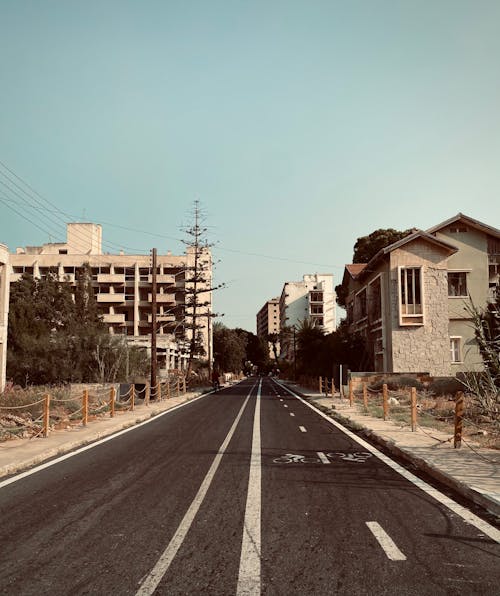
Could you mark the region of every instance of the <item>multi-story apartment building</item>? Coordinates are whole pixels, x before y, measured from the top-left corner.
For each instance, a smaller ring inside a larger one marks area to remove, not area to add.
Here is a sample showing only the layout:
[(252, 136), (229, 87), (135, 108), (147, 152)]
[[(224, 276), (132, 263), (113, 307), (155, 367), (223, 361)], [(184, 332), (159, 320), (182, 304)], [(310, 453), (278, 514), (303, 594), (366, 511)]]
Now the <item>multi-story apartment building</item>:
[(462, 214), (458, 215), (426, 231), (415, 230), (410, 235), (378, 252), (367, 264), (346, 265), (343, 280), (346, 296), (347, 321), (351, 331), (360, 333), (365, 337), (367, 350), (373, 361), (373, 370), (380, 372), (426, 372), (434, 376), (453, 376), (458, 372), (481, 370), (482, 363), (474, 337), (474, 330), (471, 324), (470, 306), (484, 308), (499, 282), (500, 262), (500, 231)]
[(335, 296), (333, 278), (333, 274), (305, 274), (302, 281), (292, 282), (286, 282), (283, 287), (279, 302), (280, 320), (280, 329), (282, 333), (282, 356), (291, 359), (291, 351), (290, 342), (285, 339), (283, 332), (286, 328), (296, 328), (302, 321), (307, 320), (321, 328), (326, 333), (332, 333), (336, 328), (335, 305)]
[[(273, 348), (272, 343), (268, 341), (268, 336), (274, 334), (279, 335), (280, 329), (279, 298), (273, 298), (265, 303), (257, 314), (256, 318), (257, 336), (268, 342), (269, 354), (272, 358), (273, 354)], [(279, 341), (276, 345), (279, 354)]]
[[(87, 263), (90, 268), (93, 289), (99, 312), (112, 335), (125, 335), (128, 342), (146, 347), (150, 345), (152, 314), (152, 261), (150, 255), (111, 254), (102, 252), (102, 230), (100, 225), (89, 223), (69, 223), (67, 227), (67, 241), (63, 243), (51, 243), (38, 247), (25, 247), (10, 255), (11, 283), (19, 279), (24, 272), (40, 278), (52, 271), (75, 289), (79, 272)], [(173, 368), (183, 368), (188, 356), (188, 347), (191, 331), (192, 315), (191, 308), (186, 305), (186, 295), (192, 292), (192, 269), (194, 262), (194, 250), (188, 248), (185, 255), (175, 256), (169, 253), (157, 256), (156, 294), (157, 312), (157, 342), (159, 375)], [(211, 280), (212, 264), (210, 251), (204, 250), (199, 260), (203, 261), (205, 282), (198, 284), (198, 292), (205, 283), (207, 290), (203, 294), (203, 306), (198, 308), (197, 324), (202, 326), (200, 330), (204, 351), (208, 354), (212, 353), (209, 319), (211, 308)]]
[(7, 329), (9, 306), (9, 253), (6, 245), (0, 244), (0, 393), (4, 391), (6, 379), (7, 336)]

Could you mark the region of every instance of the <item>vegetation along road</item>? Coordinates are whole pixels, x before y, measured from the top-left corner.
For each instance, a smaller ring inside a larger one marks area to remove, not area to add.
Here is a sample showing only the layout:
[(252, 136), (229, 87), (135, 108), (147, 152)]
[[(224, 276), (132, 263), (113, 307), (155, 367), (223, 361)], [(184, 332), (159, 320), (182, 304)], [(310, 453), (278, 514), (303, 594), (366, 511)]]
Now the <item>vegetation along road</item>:
[(270, 378), (251, 378), (218, 393), (201, 398), (133, 430), (7, 485), (0, 483), (0, 549), (0, 589), (2, 594), (98, 594), (143, 595), (212, 594), (216, 595), (367, 594), (417, 595), (498, 594), (500, 548), (484, 528), (464, 519), (451, 501), (401, 470), (371, 446), (335, 425)]

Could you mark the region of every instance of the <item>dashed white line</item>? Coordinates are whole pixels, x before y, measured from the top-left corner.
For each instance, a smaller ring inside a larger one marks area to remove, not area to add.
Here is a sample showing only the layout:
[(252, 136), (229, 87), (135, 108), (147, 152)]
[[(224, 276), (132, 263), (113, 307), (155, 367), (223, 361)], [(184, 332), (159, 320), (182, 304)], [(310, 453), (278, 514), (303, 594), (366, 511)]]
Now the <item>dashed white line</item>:
[(283, 407), (288, 408), (288, 405), (286, 404), (283, 405), (285, 406)]
[(317, 454), (319, 458), (323, 464), (329, 464), (331, 463), (327, 456), (326, 456), (324, 452), (317, 452)]
[(402, 561), (406, 560), (406, 557), (396, 545), (389, 535), (385, 531), (377, 522), (373, 521), (371, 522), (366, 522), (366, 524), (371, 531), (390, 560), (397, 561)]
[(301, 432), (306, 433), (307, 431), (305, 427), (303, 426), (299, 426), (299, 428)]
[(291, 417), (295, 417), (295, 414), (291, 412), (290, 415)]

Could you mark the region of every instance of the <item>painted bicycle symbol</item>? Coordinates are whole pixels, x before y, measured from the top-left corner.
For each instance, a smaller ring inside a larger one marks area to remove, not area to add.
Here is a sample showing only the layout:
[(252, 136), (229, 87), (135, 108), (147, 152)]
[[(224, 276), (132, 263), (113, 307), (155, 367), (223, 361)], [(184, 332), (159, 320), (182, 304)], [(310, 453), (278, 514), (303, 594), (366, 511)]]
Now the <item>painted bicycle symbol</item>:
[(308, 457), (304, 455), (287, 453), (280, 457), (274, 459), (272, 463), (282, 463), (286, 464), (293, 463), (319, 463), (321, 459), (313, 457)]
[(368, 452), (356, 452), (352, 453), (338, 452), (325, 453), (323, 452), (317, 452), (318, 457), (313, 457), (300, 454), (287, 453), (277, 458), (273, 459), (273, 463), (280, 464), (316, 464), (320, 463), (325, 464), (330, 464), (339, 459), (352, 463), (363, 463), (373, 456)]
[(372, 454), (368, 452), (358, 452), (352, 453), (336, 452), (334, 453), (329, 453), (325, 455), (330, 458), (334, 459), (336, 455), (337, 456), (344, 461), (353, 462), (364, 462), (372, 456)]

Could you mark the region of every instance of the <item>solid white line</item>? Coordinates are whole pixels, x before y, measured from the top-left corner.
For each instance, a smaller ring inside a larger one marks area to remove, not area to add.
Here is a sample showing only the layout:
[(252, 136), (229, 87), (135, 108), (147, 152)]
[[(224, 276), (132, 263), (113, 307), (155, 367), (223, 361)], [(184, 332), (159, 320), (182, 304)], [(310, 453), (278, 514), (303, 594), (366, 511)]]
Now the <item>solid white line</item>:
[(493, 540), (500, 543), (500, 531), (457, 503), (452, 499), (417, 477), (367, 442), (362, 439), (350, 431), (340, 423), (326, 415), (287, 387), (278, 383), (285, 390), (319, 415), (332, 425), (336, 427), (381, 460), (387, 465), (439, 502), (455, 513), (468, 523), (472, 525)]
[(299, 428), (301, 432), (306, 433), (307, 431), (305, 427), (303, 426), (299, 426)]
[(396, 545), (389, 535), (385, 531), (377, 522), (371, 521), (373, 522), (366, 522), (366, 524), (371, 531), (390, 560), (398, 561), (402, 561), (406, 560), (406, 557)]
[(183, 407), (193, 403), (209, 395), (214, 392), (210, 392), (197, 397), (159, 413), (154, 416), (132, 426), (116, 432), (103, 438), (51, 460), (0, 482), (0, 488), (1, 488), (28, 476), (43, 470), (81, 453), (94, 448), (115, 438), (152, 422), (163, 416)]
[(261, 381), (257, 392), (254, 418), (249, 480), (245, 514), (238, 580), (236, 592), (237, 596), (260, 596), (261, 590), (261, 442), (260, 413)]
[(331, 463), (327, 456), (326, 456), (324, 452), (317, 452), (317, 454), (323, 464), (329, 464)]
[(138, 596), (149, 596), (153, 594), (162, 579), (183, 542), (204, 499), (224, 454), (253, 391), (255, 384), (246, 398), (227, 435), (219, 449), (199, 489), (170, 542), (154, 567), (144, 581), (136, 594)]

